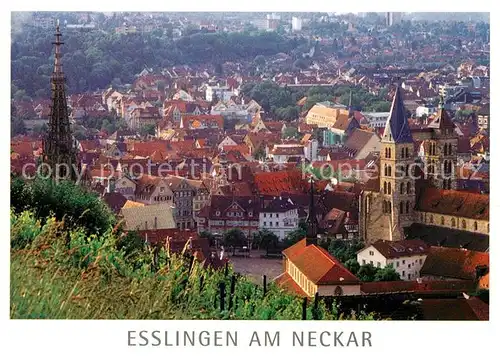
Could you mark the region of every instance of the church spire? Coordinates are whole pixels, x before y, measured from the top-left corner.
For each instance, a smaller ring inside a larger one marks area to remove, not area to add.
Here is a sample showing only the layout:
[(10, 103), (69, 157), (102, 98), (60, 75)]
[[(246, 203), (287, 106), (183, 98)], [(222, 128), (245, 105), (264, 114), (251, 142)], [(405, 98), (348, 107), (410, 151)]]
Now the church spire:
[(306, 222), (307, 226), (306, 235), (306, 241), (309, 243), (307, 244), (314, 243), (317, 237), (318, 231), (318, 222), (315, 209), (314, 198), (314, 186), (313, 179), (311, 176), (310, 183), (310, 194), (309, 209), (309, 213)]
[(412, 143), (413, 139), (407, 118), (402, 91), (399, 83), (398, 82), (396, 89), (389, 116), (387, 120), (382, 140), (397, 143)]
[(43, 155), (44, 161), (50, 168), (50, 176), (54, 179), (76, 179), (77, 159), (77, 151), (76, 144), (71, 132), (65, 89), (65, 78), (62, 68), (61, 57), (62, 59), (61, 46), (63, 43), (61, 40), (62, 35), (59, 27), (59, 22), (57, 20), (55, 38), (55, 42), (52, 42), (55, 48), (54, 70), (51, 76), (51, 102), (48, 132), (43, 141)]
[(442, 130), (453, 130), (455, 129), (455, 125), (447, 111), (444, 108), (444, 100), (442, 96), (440, 96), (440, 101), (438, 106), (438, 110), (437, 114), (433, 120), (429, 123), (428, 128), (432, 128)]

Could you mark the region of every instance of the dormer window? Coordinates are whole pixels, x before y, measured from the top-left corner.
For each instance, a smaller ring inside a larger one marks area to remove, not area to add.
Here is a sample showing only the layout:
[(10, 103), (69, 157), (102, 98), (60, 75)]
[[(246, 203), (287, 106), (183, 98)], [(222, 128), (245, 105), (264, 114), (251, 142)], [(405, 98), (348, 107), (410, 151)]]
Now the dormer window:
[(216, 211), (216, 216), (220, 216), (220, 211)]

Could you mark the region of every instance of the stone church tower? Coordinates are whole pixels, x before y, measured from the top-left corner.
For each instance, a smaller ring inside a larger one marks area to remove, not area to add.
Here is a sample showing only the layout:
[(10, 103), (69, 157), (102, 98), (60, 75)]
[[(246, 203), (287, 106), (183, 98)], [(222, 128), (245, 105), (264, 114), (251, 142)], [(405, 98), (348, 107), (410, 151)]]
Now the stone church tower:
[(404, 239), (403, 228), (411, 225), (413, 221), (415, 202), (415, 178), (412, 174), (415, 166), (415, 159), (414, 144), (403, 102), (402, 89), (398, 85), (393, 100), (391, 109), (381, 141), (381, 152), (378, 178), (371, 179), (360, 198), (360, 237), (367, 242), (373, 242), (380, 239), (395, 241)]
[(456, 173), (457, 159), (458, 135), (455, 129), (456, 128), (448, 113), (443, 107), (442, 100), (437, 115), (427, 127), (433, 129), (430, 133), (430, 137), (422, 142), (424, 170), (426, 178), (430, 180), (435, 187), (448, 190), (457, 188), (457, 177)]
[(45, 165), (46, 175), (50, 175), (51, 179), (67, 179), (76, 180), (76, 170), (80, 171), (81, 169), (78, 159), (78, 151), (77, 144), (72, 134), (70, 124), (65, 89), (65, 77), (62, 68), (61, 58), (62, 56), (61, 49), (62, 41), (58, 23), (56, 29), (56, 41), (52, 43), (55, 47), (55, 62), (53, 72), (51, 76), (51, 102), (49, 124), (48, 132), (43, 141), (43, 161)]

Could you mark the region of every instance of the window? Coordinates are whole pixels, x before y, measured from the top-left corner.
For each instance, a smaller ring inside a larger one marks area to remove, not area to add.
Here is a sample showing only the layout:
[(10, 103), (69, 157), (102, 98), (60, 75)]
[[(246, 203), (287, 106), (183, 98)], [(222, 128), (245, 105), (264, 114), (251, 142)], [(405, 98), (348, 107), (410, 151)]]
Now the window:
[(276, 219), (279, 215), (277, 212), (275, 215)]
[(477, 231), (478, 230), (478, 226), (477, 222), (474, 222), (474, 230)]
[(279, 226), (279, 222), (276, 222), (276, 226), (278, 227)]
[(369, 251), (369, 255), (372, 256), (374, 256), (374, 252), (373, 251)]
[(267, 222), (264, 222), (264, 226), (267, 226)]
[(453, 217), (451, 220), (451, 226), (454, 227), (455, 227), (455, 220)]
[(411, 268), (411, 264), (408, 264), (408, 268)]
[(400, 214), (403, 214), (404, 206), (403, 202), (400, 202)]
[(407, 182), (407, 191), (406, 189), (407, 193), (407, 194), (411, 194), (411, 186), (410, 182)]
[(377, 262), (377, 267), (380, 268), (381, 267), (381, 263), (379, 262)]
[(216, 214), (216, 216), (220, 216), (220, 211), (217, 211)]
[(441, 218), (441, 225), (445, 225), (445, 220), (443, 216)]
[(373, 266), (373, 261), (371, 259), (370, 264), (371, 265)]
[(388, 194), (391, 194), (392, 190), (392, 188), (391, 190), (392, 186), (390, 182), (388, 184)]
[(419, 264), (422, 265), (422, 259), (419, 259)]
[(405, 157), (408, 158), (409, 158), (409, 148), (405, 148)]
[(264, 216), (265, 219), (266, 217), (266, 213), (265, 212), (263, 216)]
[(399, 267), (399, 263), (400, 265), (399, 261), (396, 261), (396, 267)]
[(404, 158), (405, 158), (405, 148), (401, 148), (401, 157)]
[(402, 277), (405, 277), (405, 271), (402, 271)]
[(384, 194), (387, 194), (387, 182), (384, 182)]
[(388, 176), (392, 176), (392, 166), (389, 165), (387, 169), (388, 169)]
[(402, 260), (402, 264), (404, 265), (405, 264), (405, 260)]
[(270, 224), (271, 228), (273, 225), (273, 223), (271, 221)]
[(434, 220), (433, 219), (433, 215), (431, 215), (430, 218), (430, 223), (432, 224)]
[(365, 265), (366, 264), (366, 260), (364, 258), (362, 261), (362, 265)]
[(406, 213), (408, 214), (410, 210), (410, 205), (409, 207), (410, 203), (408, 200), (406, 203)]
[(400, 186), (400, 194), (403, 194), (404, 192), (404, 183), (401, 183)]
[(335, 289), (334, 293), (336, 296), (340, 296), (343, 295), (343, 291), (341, 287), (339, 286), (338, 285)]
[(462, 220), (462, 228), (465, 229), (467, 228), (467, 225), (465, 220)]
[(411, 279), (411, 274), (409, 272), (408, 277), (408, 279)]

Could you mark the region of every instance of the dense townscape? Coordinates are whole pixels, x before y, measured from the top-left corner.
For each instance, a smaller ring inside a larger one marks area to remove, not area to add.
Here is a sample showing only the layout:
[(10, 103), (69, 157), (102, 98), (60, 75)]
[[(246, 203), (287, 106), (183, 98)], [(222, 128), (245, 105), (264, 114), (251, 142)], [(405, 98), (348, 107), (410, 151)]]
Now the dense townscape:
[[(254, 13), (46, 13), (13, 13), (12, 21), (11, 148), (11, 241), (12, 253), (11, 316), (18, 318), (110, 318), (353, 319), (486, 320), (489, 316), (489, 19), (481, 14), (387, 13), (340, 14), (296, 13), (276, 14)], [(33, 308), (25, 295), (45, 288), (27, 275), (50, 277), (68, 306), (64, 312), (51, 307), (54, 298)], [(107, 295), (94, 293), (99, 281), (116, 279)], [(168, 301), (158, 304), (159, 292), (144, 294), (157, 289), (167, 293)], [(102, 307), (89, 314), (78, 301)], [(62, 264), (68, 271), (67, 281), (55, 274)], [(76, 289), (67, 282), (81, 276), (81, 287)], [(145, 300), (159, 307), (138, 306)]]

